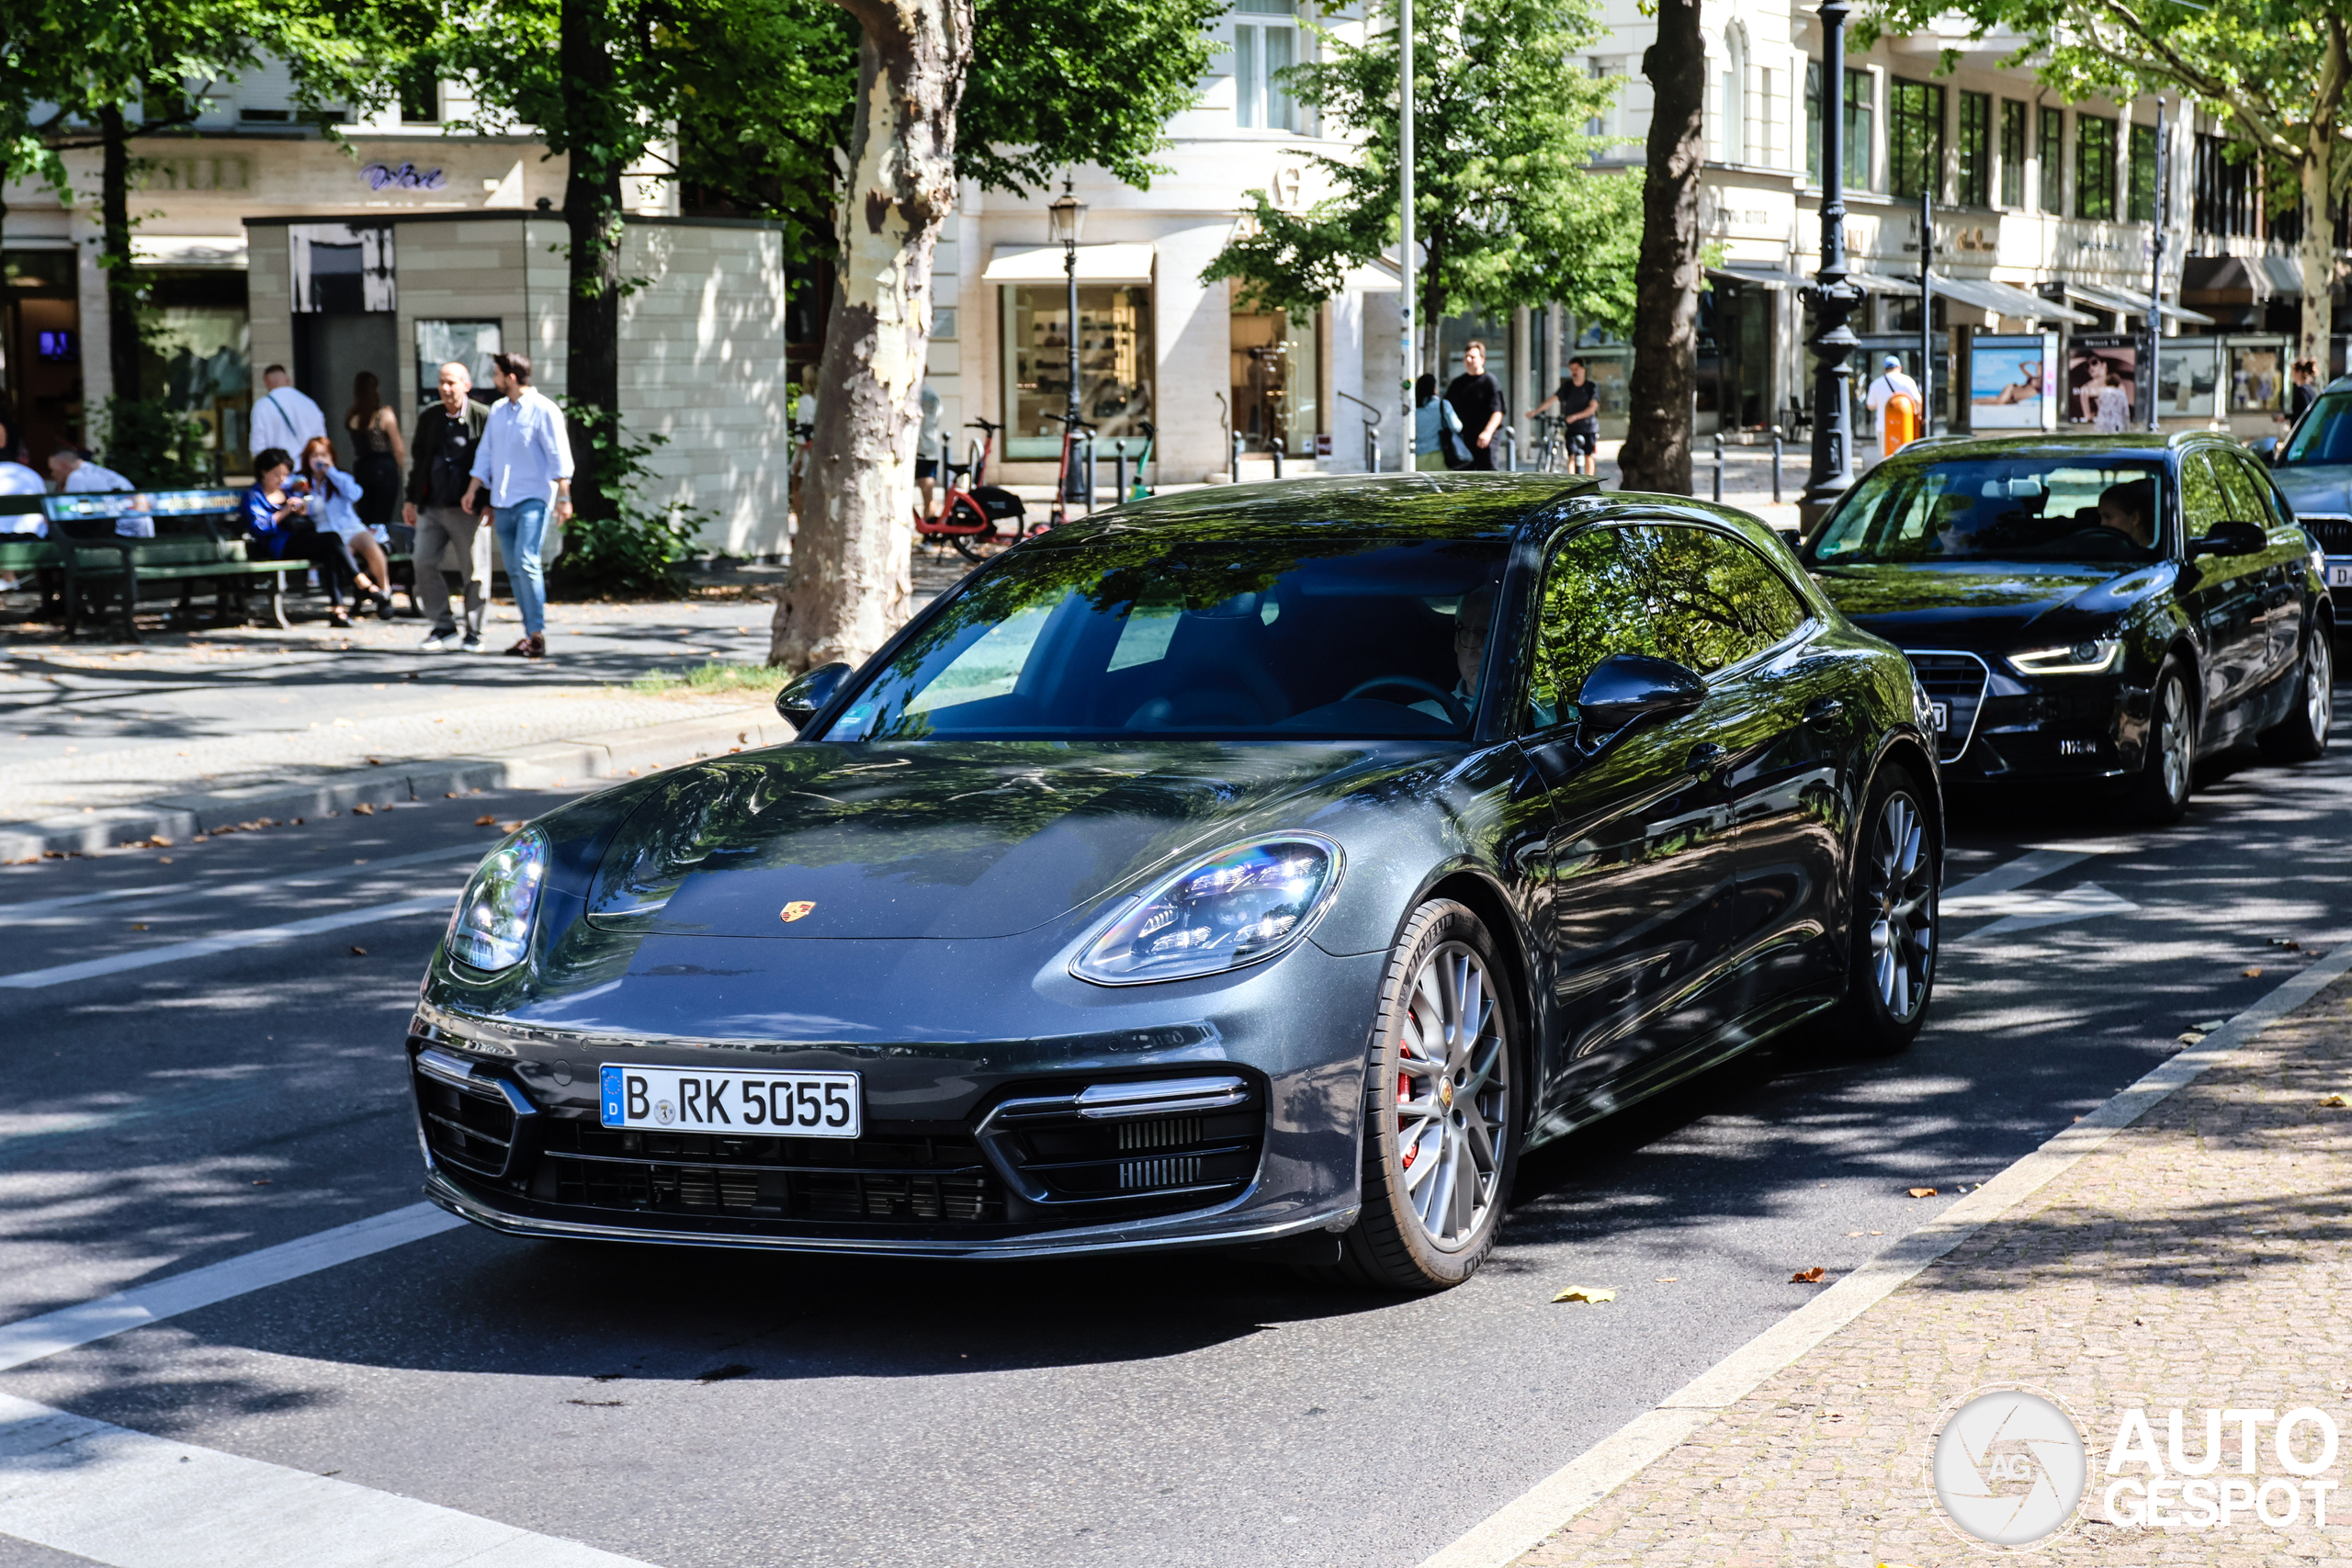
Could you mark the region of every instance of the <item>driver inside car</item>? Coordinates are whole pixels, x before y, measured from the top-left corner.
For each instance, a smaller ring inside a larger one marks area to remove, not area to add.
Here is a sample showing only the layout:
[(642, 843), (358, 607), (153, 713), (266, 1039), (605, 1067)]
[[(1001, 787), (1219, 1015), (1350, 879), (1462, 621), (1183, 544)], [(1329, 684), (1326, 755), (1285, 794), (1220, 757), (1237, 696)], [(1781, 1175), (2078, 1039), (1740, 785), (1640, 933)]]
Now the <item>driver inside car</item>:
[(2152, 480), (2141, 479), (2113, 485), (2102, 491), (2097, 506), (2098, 525), (2121, 535), (2142, 548), (2153, 547), (2155, 539), (2149, 521), (2153, 512), (2154, 488)]
[[(1451, 694), (1464, 713), (1475, 709), (1477, 686), (1487, 649), (1495, 597), (1494, 588), (1482, 586), (1466, 592), (1459, 603), (1454, 615), (1453, 648), (1459, 679)], [(1453, 717), (1442, 704), (1431, 698), (1408, 705), (1410, 710), (1451, 721)]]

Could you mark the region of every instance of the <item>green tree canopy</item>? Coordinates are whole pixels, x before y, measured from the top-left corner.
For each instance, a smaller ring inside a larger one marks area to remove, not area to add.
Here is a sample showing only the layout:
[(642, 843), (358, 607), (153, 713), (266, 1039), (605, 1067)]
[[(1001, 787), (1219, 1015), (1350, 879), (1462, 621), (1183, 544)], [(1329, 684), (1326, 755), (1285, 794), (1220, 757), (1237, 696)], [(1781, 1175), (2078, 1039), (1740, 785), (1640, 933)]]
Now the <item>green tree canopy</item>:
[[(1416, 217), (1422, 321), (1556, 299), (1621, 333), (1631, 326), (1641, 191), (1637, 181), (1589, 167), (1609, 142), (1588, 129), (1612, 101), (1617, 83), (1589, 74), (1583, 54), (1603, 31), (1597, 8), (1587, 0), (1417, 0), (1415, 10)], [(1234, 278), (1247, 299), (1265, 309), (1305, 310), (1341, 291), (1346, 273), (1395, 246), (1398, 233), (1398, 61), (1396, 0), (1371, 0), (1360, 45), (1321, 30), (1324, 59), (1290, 70), (1293, 95), (1325, 116), (1327, 134), (1358, 139), (1349, 154), (1306, 152), (1334, 193), (1303, 212), (1285, 210), (1256, 190), (1254, 223), (1204, 272), (1204, 281)]]

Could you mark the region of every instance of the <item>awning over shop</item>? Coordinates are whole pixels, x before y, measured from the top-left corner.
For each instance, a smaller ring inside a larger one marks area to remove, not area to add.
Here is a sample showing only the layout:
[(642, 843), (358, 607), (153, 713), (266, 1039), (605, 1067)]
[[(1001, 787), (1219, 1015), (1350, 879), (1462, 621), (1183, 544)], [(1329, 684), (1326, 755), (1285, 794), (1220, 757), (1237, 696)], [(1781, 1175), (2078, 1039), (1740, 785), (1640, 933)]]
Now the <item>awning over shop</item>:
[(1853, 271), (1849, 274), (1849, 281), (1866, 292), (1915, 299), (1919, 293), (1918, 284), (1914, 280), (1860, 271)]
[[(2150, 297), (2123, 287), (2110, 284), (2089, 285), (2069, 280), (2062, 284), (2064, 293), (2100, 310), (2145, 316), (2153, 302)], [(2164, 308), (2166, 317), (2185, 324), (2214, 325), (2213, 318), (2175, 302), (2167, 302)]]
[[(1086, 285), (1148, 285), (1153, 281), (1154, 246), (1148, 243), (1116, 243), (1077, 247), (1077, 280)], [(1024, 247), (996, 245), (982, 281), (996, 284), (1031, 285), (1065, 282), (1065, 251), (1061, 246)]]
[(1784, 268), (1761, 263), (1736, 262), (1705, 269), (1711, 277), (1773, 289), (1801, 288), (1808, 286), (1812, 280)]
[(248, 265), (248, 247), (245, 236), (198, 236), (134, 234), (132, 238), (132, 265), (147, 266), (245, 268)]
[(2279, 255), (2241, 256), (2189, 256), (2183, 264), (2183, 295), (2205, 305), (2253, 305), (2275, 299), (2294, 299), (2302, 297), (2301, 269), (2294, 257)]
[(1938, 295), (2001, 316), (2018, 319), (2064, 321), (2078, 325), (2091, 325), (2096, 319), (2025, 289), (1990, 280), (1939, 276), (1933, 279)]

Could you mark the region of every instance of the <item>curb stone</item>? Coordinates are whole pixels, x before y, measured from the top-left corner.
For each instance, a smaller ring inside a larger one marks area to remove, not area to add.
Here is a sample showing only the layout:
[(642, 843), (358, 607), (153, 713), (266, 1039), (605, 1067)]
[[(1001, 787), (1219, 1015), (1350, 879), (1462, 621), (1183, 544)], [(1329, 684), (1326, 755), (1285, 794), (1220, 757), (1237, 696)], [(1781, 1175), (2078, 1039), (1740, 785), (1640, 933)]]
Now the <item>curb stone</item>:
[(539, 787), (575, 780), (617, 778), (636, 771), (788, 741), (797, 731), (764, 704), (740, 709), (491, 752), (393, 762), (215, 792), (173, 794), (147, 802), (0, 829), (0, 864), (39, 857), (45, 852), (93, 852), (160, 835), (184, 839), (260, 815), (316, 816), (362, 804), (377, 805), (423, 799), (431, 795), (481, 789)]

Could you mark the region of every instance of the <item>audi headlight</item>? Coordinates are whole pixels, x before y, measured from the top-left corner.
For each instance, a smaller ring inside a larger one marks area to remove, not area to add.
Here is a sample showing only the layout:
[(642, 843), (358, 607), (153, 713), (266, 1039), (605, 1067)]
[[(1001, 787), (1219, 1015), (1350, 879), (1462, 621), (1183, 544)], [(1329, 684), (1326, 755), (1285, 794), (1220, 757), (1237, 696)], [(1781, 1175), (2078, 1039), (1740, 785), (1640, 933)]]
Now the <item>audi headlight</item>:
[(513, 967), (526, 956), (549, 852), (547, 838), (537, 829), (526, 829), (487, 856), (469, 880), (452, 916), (445, 944), (451, 957), (473, 969), (494, 972)]
[(1340, 846), (1317, 835), (1295, 833), (1266, 838), (1220, 851), (1158, 883), (1095, 937), (1070, 968), (1078, 977), (1103, 985), (1126, 985), (1195, 977), (1238, 968), (1274, 957), (1303, 939), (1336, 893), (1343, 866)]
[(2119, 667), (2124, 648), (2120, 637), (2082, 640), (2070, 645), (2009, 653), (2007, 660), (2021, 672), (2033, 675), (2060, 675), (2106, 673)]

